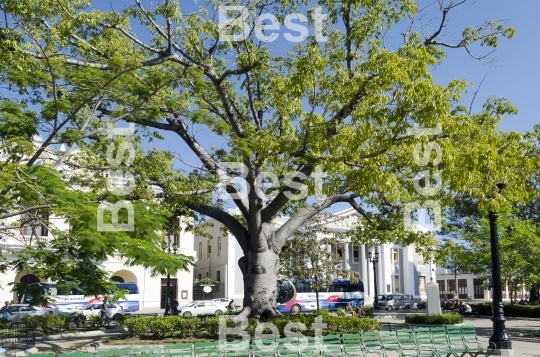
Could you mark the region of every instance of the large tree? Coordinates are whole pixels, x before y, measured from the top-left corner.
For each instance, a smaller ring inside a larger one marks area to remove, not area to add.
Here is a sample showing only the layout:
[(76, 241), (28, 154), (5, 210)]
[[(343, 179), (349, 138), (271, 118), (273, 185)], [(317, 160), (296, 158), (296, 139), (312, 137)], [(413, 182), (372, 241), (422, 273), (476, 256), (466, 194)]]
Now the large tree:
[[(504, 115), (516, 111), (505, 99), (491, 98), (477, 114), (458, 104), (468, 83), (457, 79), (443, 86), (434, 82), (430, 70), (442, 65), (448, 48), (467, 51), (475, 58), (483, 46), (496, 48), (500, 37), (512, 37), (515, 30), (493, 20), (465, 29), (455, 43), (443, 37), (451, 11), (467, 2), (439, 1), (438, 19), (431, 29), (419, 27), (422, 8), (413, 0), (369, 0), (319, 1), (317, 10), (308, 0), (268, 1), (228, 1), (182, 2), (167, 0), (147, 4), (137, 0), (128, 5), (92, 3), (86, 0), (0, 0), (7, 21), (0, 31), (0, 70), (4, 83), (25, 98), (23, 105), (36, 107), (66, 130), (50, 138), (56, 143), (77, 144), (104, 138), (96, 130), (123, 121), (137, 124), (142, 133), (168, 132), (179, 140), (170, 144), (177, 156), (185, 161), (184, 150), (188, 150), (198, 159), (193, 170), (135, 176), (163, 187), (162, 201), (173, 214), (195, 213), (221, 221), (236, 238), (244, 254), (238, 263), (244, 277), (244, 316), (275, 315), (275, 282), (279, 267), (279, 254), (288, 238), (310, 218), (337, 203), (347, 203), (364, 217), (364, 232), (371, 232), (366, 242), (376, 238), (422, 244), (425, 237), (403, 229), (403, 211), (407, 203), (423, 202), (428, 198), (445, 207), (456, 193), (465, 192), (475, 197), (484, 196), (502, 179), (507, 179), (513, 200), (526, 194), (515, 178), (529, 173), (516, 167), (523, 165), (520, 134), (499, 132), (497, 126)], [(273, 14), (283, 20), (289, 13), (304, 12), (311, 26), (324, 31), (295, 44), (283, 40), (277, 45), (259, 40), (272, 31), (253, 28), (239, 41), (220, 39), (220, 34), (241, 34), (240, 27), (224, 28), (217, 19), (239, 17), (239, 12), (218, 12), (220, 5), (244, 5), (249, 14), (245, 24), (252, 25), (254, 16)], [(242, 176), (251, 190), (244, 195), (235, 183)], [(227, 202), (234, 202), (242, 218), (227, 213)], [(290, 216), (277, 230), (271, 227), (276, 216)], [(232, 196), (226, 201), (214, 194), (218, 186)], [(504, 200), (499, 196), (488, 204), (499, 205)], [(329, 15), (324, 19), (312, 17), (318, 12)], [(419, 128), (441, 128), (421, 133)], [(12, 103), (19, 99), (15, 94), (8, 99)], [(83, 113), (91, 115), (87, 126)], [(268, 173), (275, 175), (270, 183)]]

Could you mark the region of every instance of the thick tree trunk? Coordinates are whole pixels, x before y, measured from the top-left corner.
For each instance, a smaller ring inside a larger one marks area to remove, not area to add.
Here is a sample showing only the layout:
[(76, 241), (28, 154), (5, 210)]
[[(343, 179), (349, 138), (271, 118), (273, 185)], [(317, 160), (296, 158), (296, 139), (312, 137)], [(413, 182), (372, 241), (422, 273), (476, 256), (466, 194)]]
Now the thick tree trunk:
[(262, 252), (255, 252), (249, 251), (247, 256), (242, 257), (239, 261), (240, 268), (243, 274), (244, 286), (244, 299), (243, 301), (244, 309), (241, 314), (255, 318), (268, 317), (279, 315), (276, 303), (276, 287), (277, 275), (279, 268), (279, 255), (268, 249)]
[(244, 287), (244, 292), (243, 309), (240, 314), (242, 316), (258, 318), (270, 317), (280, 315), (277, 309), (276, 295), (277, 283), (277, 276), (279, 269), (279, 248), (272, 245), (273, 232), (270, 225), (263, 225), (259, 231), (257, 237), (251, 236), (250, 244), (248, 245), (248, 249), (238, 263), (243, 275)]

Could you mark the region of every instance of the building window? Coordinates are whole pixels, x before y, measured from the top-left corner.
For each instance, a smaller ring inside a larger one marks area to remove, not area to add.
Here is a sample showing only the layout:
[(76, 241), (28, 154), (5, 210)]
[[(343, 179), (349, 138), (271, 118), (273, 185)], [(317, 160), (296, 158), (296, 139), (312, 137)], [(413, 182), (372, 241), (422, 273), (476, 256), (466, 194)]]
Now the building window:
[(173, 245), (174, 243), (177, 248), (181, 247), (180, 246), (179, 241), (180, 240), (179, 238), (179, 234), (174, 234), (173, 237)]
[(220, 282), (221, 281), (220, 278), (220, 271), (216, 271), (216, 281)]
[(211, 255), (211, 240), (208, 240), (207, 251), (207, 255), (209, 259)]
[(359, 246), (353, 246), (353, 263), (359, 263)]
[(200, 282), (201, 278), (201, 274), (198, 274), (198, 279)]
[(23, 213), (20, 218), (22, 223), (27, 222), (32, 220), (33, 224), (27, 225), (21, 227), (21, 235), (28, 236), (37, 236), (44, 237), (48, 236), (48, 230), (47, 226), (49, 219), (48, 213), (41, 214), (36, 212), (32, 217), (27, 213)]
[(419, 292), (422, 293), (426, 293), (426, 277), (424, 276), (419, 276)]
[(418, 265), (422, 265), (426, 264), (424, 262), (424, 258), (422, 254), (418, 254)]
[(220, 256), (222, 248), (222, 237), (218, 237), (218, 250), (217, 255)]
[(450, 294), (455, 295), (456, 291), (455, 282), (454, 280), (447, 280), (447, 293)]
[(399, 275), (394, 275), (393, 284), (394, 282), (394, 291), (392, 291), (397, 293), (400, 292), (400, 279)]
[(199, 260), (202, 260), (203, 258), (203, 244), (201, 241), (199, 244)]
[(399, 265), (399, 254), (398, 249), (392, 249), (392, 260), (394, 265)]
[(438, 280), (436, 281), (439, 287), (440, 298), (444, 298), (446, 297), (445, 290), (445, 281), (443, 280)]
[(465, 279), (459, 279), (458, 282), (458, 290), (459, 298), (466, 298), (468, 294), (467, 280)]
[(387, 292), (388, 293), (392, 292), (391, 291), (391, 284), (386, 284)]
[(206, 278), (210, 277), (209, 276), (209, 273), (207, 271), (206, 273)]

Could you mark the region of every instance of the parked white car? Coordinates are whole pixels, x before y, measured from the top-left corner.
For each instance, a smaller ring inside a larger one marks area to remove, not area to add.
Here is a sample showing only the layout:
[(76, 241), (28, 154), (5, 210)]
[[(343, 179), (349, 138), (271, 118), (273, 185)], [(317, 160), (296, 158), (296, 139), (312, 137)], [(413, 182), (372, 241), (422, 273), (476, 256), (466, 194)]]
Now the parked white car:
[[(72, 312), (72, 314), (83, 314), (88, 317), (91, 316), (101, 316), (101, 309), (102, 303), (98, 304), (90, 304), (83, 308), (83, 309)], [(115, 304), (107, 304), (109, 308), (108, 317), (112, 319), (117, 319), (124, 314), (123, 308), (119, 305)]]
[(179, 307), (179, 316), (194, 316), (206, 314), (220, 314), (225, 311), (223, 304), (213, 301), (209, 300), (207, 301), (194, 301), (184, 306)]
[(218, 305), (223, 306), (224, 306), (225, 310), (226, 311), (227, 311), (229, 304), (231, 300), (232, 299), (222, 298), (218, 298), (210, 300), (216, 302)]
[(43, 315), (54, 314), (53, 309), (49, 308), (34, 306), (30, 306), (30, 304), (13, 304), (8, 307), (8, 311), (10, 311), (12, 315), (11, 318), (12, 321), (18, 321), (25, 317), (29, 315)]

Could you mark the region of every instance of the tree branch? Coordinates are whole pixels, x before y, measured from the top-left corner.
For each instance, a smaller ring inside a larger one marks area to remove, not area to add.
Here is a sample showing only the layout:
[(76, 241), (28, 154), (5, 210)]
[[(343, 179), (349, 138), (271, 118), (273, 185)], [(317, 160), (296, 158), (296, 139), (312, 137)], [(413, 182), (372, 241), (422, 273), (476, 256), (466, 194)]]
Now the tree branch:
[[(299, 189), (291, 188), (290, 183), (284, 188), (283, 188), (267, 207), (262, 210), (262, 222), (270, 222), (281, 208), (289, 202), (291, 197), (300, 191)], [(307, 180), (311, 175), (313, 171), (314, 167), (313, 165), (304, 165), (297, 173), (291, 181), (298, 187), (307, 181)]]
[(45, 205), (38, 205), (30, 207), (27, 208), (19, 211), (7, 213), (2, 215), (0, 215), (0, 219), (4, 219), (12, 217), (33, 211), (34, 211), (45, 208), (53, 208), (58, 206), (55, 204), (47, 204)]
[(235, 237), (240, 245), (245, 254), (248, 250), (248, 240), (249, 234), (247, 230), (236, 218), (229, 214), (217, 208), (208, 205), (202, 204), (189, 203), (185, 206), (199, 213), (215, 219), (227, 227)]
[(315, 215), (319, 213), (333, 204), (339, 202), (346, 202), (359, 196), (355, 194), (349, 194), (339, 193), (327, 198), (323, 200), (319, 200), (311, 205), (304, 208), (299, 211), (294, 215), (275, 232), (276, 245), (281, 248), (289, 236), (292, 234), (308, 220)]

